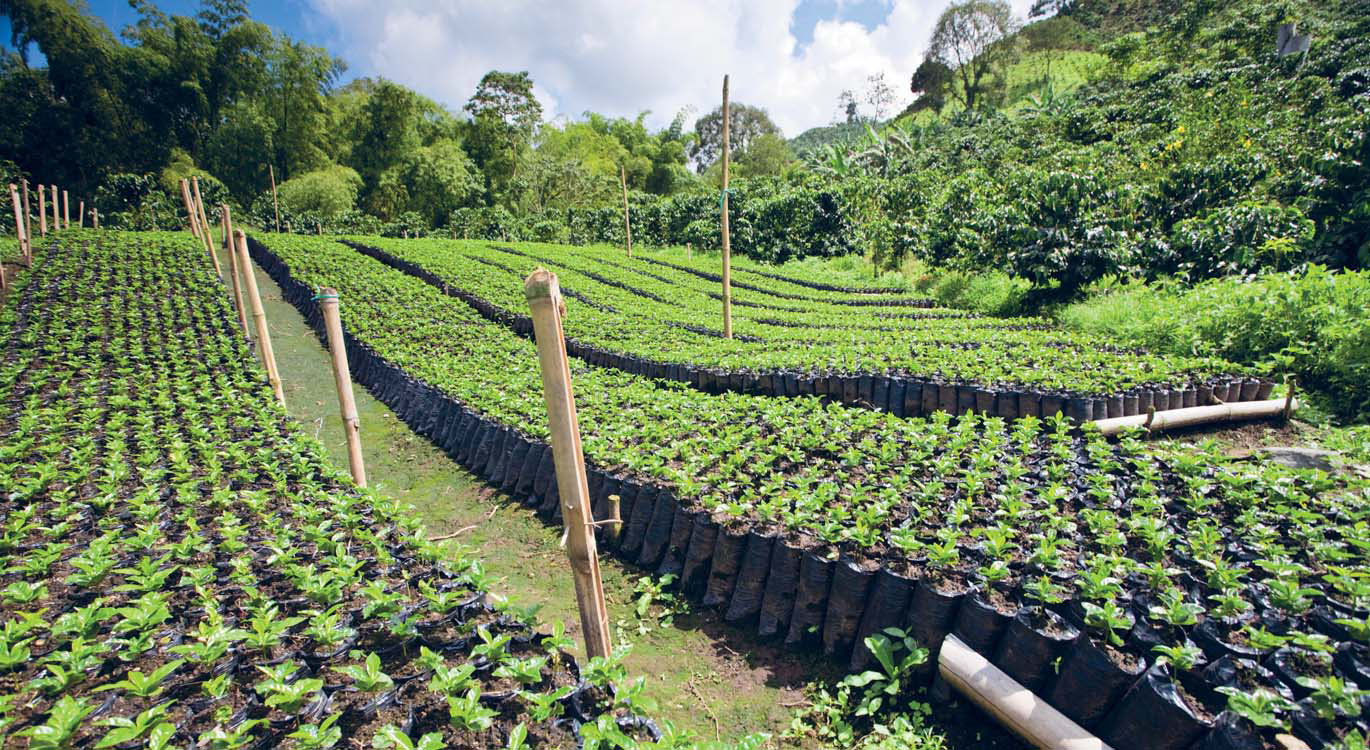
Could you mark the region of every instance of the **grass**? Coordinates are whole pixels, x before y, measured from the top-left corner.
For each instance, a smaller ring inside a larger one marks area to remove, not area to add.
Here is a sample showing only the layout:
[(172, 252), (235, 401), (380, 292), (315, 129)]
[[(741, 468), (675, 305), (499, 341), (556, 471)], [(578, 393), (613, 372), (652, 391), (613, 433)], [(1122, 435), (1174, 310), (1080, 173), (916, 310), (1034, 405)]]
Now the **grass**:
[[(646, 695), (659, 705), (657, 716), (709, 739), (734, 740), (757, 731), (779, 735), (788, 725), (792, 706), (803, 699), (803, 687), (810, 681), (837, 675), (818, 654), (796, 654), (772, 644), (759, 642), (747, 632), (726, 624), (714, 613), (693, 611), (677, 615), (670, 626), (659, 626), (649, 617), (650, 632), (640, 636), (635, 612), (640, 574), (605, 557), (601, 565), (615, 638), (633, 643), (626, 664), (631, 675), (646, 679)], [(491, 490), (402, 423), (386, 406), (358, 386), (355, 391), (370, 486), (415, 506), (435, 536), (467, 528), (453, 543), (472, 547), (485, 564), (493, 592), (526, 606), (537, 606), (542, 620), (562, 620), (573, 637), (580, 632), (571, 576), (559, 540), (559, 531), (507, 496)], [(290, 413), (326, 447), (333, 462), (347, 469), (345, 442), (328, 355), (296, 310), (282, 299), (280, 289), (258, 267), (257, 274)], [(347, 302), (341, 301), (345, 326)]]

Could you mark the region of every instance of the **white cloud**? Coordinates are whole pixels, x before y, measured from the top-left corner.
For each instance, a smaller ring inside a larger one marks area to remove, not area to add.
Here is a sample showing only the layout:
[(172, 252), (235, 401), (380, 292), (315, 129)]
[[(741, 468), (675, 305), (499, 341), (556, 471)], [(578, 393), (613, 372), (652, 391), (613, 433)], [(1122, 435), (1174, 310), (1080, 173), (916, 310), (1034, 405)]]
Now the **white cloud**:
[[(854, 21), (824, 20), (815, 25), (812, 42), (796, 55), (797, 43), (788, 28), (799, 0), (565, 0), (537, 2), (514, 0), (311, 0), (316, 10), (335, 23), (343, 41), (342, 54), (357, 73), (390, 77), (459, 111), (484, 73), (492, 69), (530, 71), (546, 116), (578, 117), (586, 109), (621, 117), (651, 109), (650, 123), (660, 127), (685, 105), (704, 113), (718, 104), (723, 73), (731, 74), (732, 99), (766, 108), (788, 136), (833, 120), (837, 95), (844, 89), (863, 90), (868, 76), (882, 71), (899, 97), (898, 108), (908, 103), (907, 80), (921, 59), (934, 23), (949, 0), (891, 0), (886, 20), (869, 30)], [(1010, 0), (1021, 15), (1032, 0)]]

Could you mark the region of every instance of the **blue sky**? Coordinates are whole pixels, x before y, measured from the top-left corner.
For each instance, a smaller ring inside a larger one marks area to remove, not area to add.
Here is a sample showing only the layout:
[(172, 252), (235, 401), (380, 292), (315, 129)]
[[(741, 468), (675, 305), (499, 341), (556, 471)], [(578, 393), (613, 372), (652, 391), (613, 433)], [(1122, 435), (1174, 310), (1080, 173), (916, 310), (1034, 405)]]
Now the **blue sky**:
[[(731, 74), (734, 99), (766, 108), (788, 136), (837, 119), (837, 95), (846, 88), (862, 93), (870, 76), (882, 74), (897, 95), (890, 107), (896, 111), (910, 100), (907, 81), (921, 59), (934, 22), (950, 0), (518, 0), (298, 0), (265, 2), (250, 3), (252, 16), (296, 38), (324, 47), (348, 62), (348, 78), (365, 75), (390, 77), (458, 111), (483, 73), (492, 69), (529, 70), (548, 117), (574, 118), (589, 110), (616, 116), (633, 116), (645, 111), (652, 126), (663, 126), (682, 108), (697, 113), (716, 107), (722, 74)], [(87, 7), (116, 33), (137, 18), (126, 0), (90, 0)], [(192, 15), (199, 10), (199, 0), (159, 0), (158, 6), (169, 14)], [(0, 17), (0, 34), (8, 44), (10, 24)], [(1021, 15), (1032, 0), (1009, 0)]]

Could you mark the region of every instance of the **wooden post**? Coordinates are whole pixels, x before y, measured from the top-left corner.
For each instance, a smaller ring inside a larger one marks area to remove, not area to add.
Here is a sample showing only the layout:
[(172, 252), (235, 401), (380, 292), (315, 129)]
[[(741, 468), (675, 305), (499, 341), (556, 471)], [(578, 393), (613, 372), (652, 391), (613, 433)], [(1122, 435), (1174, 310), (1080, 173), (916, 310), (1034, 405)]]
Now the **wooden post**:
[(202, 238), (207, 252), (211, 259), (217, 276), (221, 278), (223, 274), (220, 262), (214, 250), (208, 227), (207, 215), (205, 211), (198, 184), (198, 177), (192, 177), (194, 201), (200, 223), (204, 229)]
[(51, 191), (52, 211), (52, 223), (55, 232), (62, 228), (60, 223), (58, 199), (58, 187), (55, 185), (50, 186)]
[(84, 206), (84, 200), (80, 200), (78, 206), (78, 228), (84, 228), (85, 211)]
[(729, 183), (730, 115), (728, 76), (726, 74), (723, 81), (722, 104), (722, 187), (720, 204), (721, 208), (722, 260), (723, 338), (732, 339), (730, 237), (728, 187)]
[(282, 383), (277, 368), (264, 310), (247, 247), (246, 237), (242, 230), (234, 230), (239, 264), (243, 273), (247, 294), (251, 303), (257, 336), (258, 350), (267, 373), (268, 379), (279, 403), (284, 409), (285, 403)]
[(22, 206), (17, 186), (11, 182), (9, 186), (16, 224), (16, 232), (20, 248), (21, 260), (31, 264), (31, 248), (27, 237), (22, 214)]
[(632, 258), (632, 245), (631, 230), (629, 214), (628, 196), (626, 188), (626, 173), (623, 165), (620, 165), (621, 186), (623, 195), (625, 231), (627, 257)]
[(355, 402), (339, 310), (338, 294), (336, 289), (325, 287), (316, 295), (323, 314), (341, 411), (341, 416), (346, 437), (351, 475), (359, 487), (367, 487), (363, 456), (359, 432), (359, 419)]
[(68, 191), (64, 189), (62, 192), (63, 207), (62, 211), (63, 215), (63, 228), (68, 229), (70, 228), (69, 196)]
[(565, 541), (574, 579), (577, 602), (589, 657), (607, 656), (611, 649), (607, 611), (597, 555), (582, 448), (566, 355), (562, 319), (564, 304), (555, 274), (539, 267), (525, 280), (525, 294), (529, 302), (533, 320), (562, 513), (566, 530)]
[(46, 209), (46, 193), (45, 186), (40, 184), (37, 189), (39, 200), (40, 237), (45, 237), (47, 232)]
[(224, 238), (223, 247), (229, 256), (230, 262), (231, 285), (233, 297), (241, 328), (246, 339), (250, 343), (252, 339), (239, 278), (239, 264), (237, 254), (234, 249), (234, 234), (232, 228), (230, 211), (226, 204), (221, 207)]
[(275, 229), (276, 233), (280, 233), (281, 227), (279, 208), (276, 184), (274, 177), (274, 165), (269, 163), (269, 171), (273, 200), (273, 205), (275, 216)]
[(99, 217), (98, 208), (93, 208), (92, 211), (93, 229), (99, 230)]

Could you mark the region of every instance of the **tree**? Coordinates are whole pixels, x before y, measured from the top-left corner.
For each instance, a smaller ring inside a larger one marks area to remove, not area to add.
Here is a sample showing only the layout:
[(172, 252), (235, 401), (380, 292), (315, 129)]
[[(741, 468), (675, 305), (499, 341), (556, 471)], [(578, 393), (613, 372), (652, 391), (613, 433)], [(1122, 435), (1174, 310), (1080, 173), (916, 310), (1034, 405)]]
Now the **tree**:
[(939, 18), (930, 42), (927, 59), (941, 62), (951, 69), (958, 85), (950, 87), (951, 94), (970, 111), (983, 104), (985, 92), (994, 82), (1002, 83), (1002, 71), (1012, 54), (1012, 48), (1003, 41), (1020, 26), (1006, 0), (964, 0), (952, 4)]
[(474, 93), (463, 109), (473, 117), (467, 143), (471, 155), (481, 167), (493, 192), (502, 190), (516, 174), (520, 154), (529, 146), (542, 116), (542, 109), (533, 91), (533, 82), (527, 72), (489, 71), (480, 81)]
[(865, 96), (866, 103), (870, 105), (874, 119), (877, 123), (884, 120), (895, 99), (894, 91), (885, 80), (885, 75), (883, 71), (870, 75), (867, 80), (867, 90)]
[(483, 188), (479, 180), (479, 173), (458, 142), (443, 139), (419, 148), (406, 155), (402, 167), (402, 179), (409, 187), (407, 210), (417, 212), (431, 225), (441, 225), (454, 209), (471, 203)]
[(939, 114), (945, 104), (948, 87), (952, 80), (952, 71), (943, 62), (926, 57), (912, 76), (910, 87), (911, 93), (919, 97), (916, 103), (916, 109), (931, 109)]
[(843, 117), (846, 123), (850, 124), (858, 122), (860, 118), (856, 96), (851, 89), (845, 89), (838, 95), (838, 110), (839, 116)]
[(785, 139), (777, 134), (765, 133), (753, 139), (736, 157), (736, 177), (778, 176), (796, 159)]
[[(773, 123), (765, 109), (739, 103), (730, 103), (730, 148), (736, 152), (744, 151), (753, 139), (765, 134), (782, 136), (780, 129)], [(702, 172), (721, 157), (722, 141), (722, 109), (721, 105), (707, 115), (698, 119), (695, 124), (696, 141), (690, 147), (690, 155)]]

